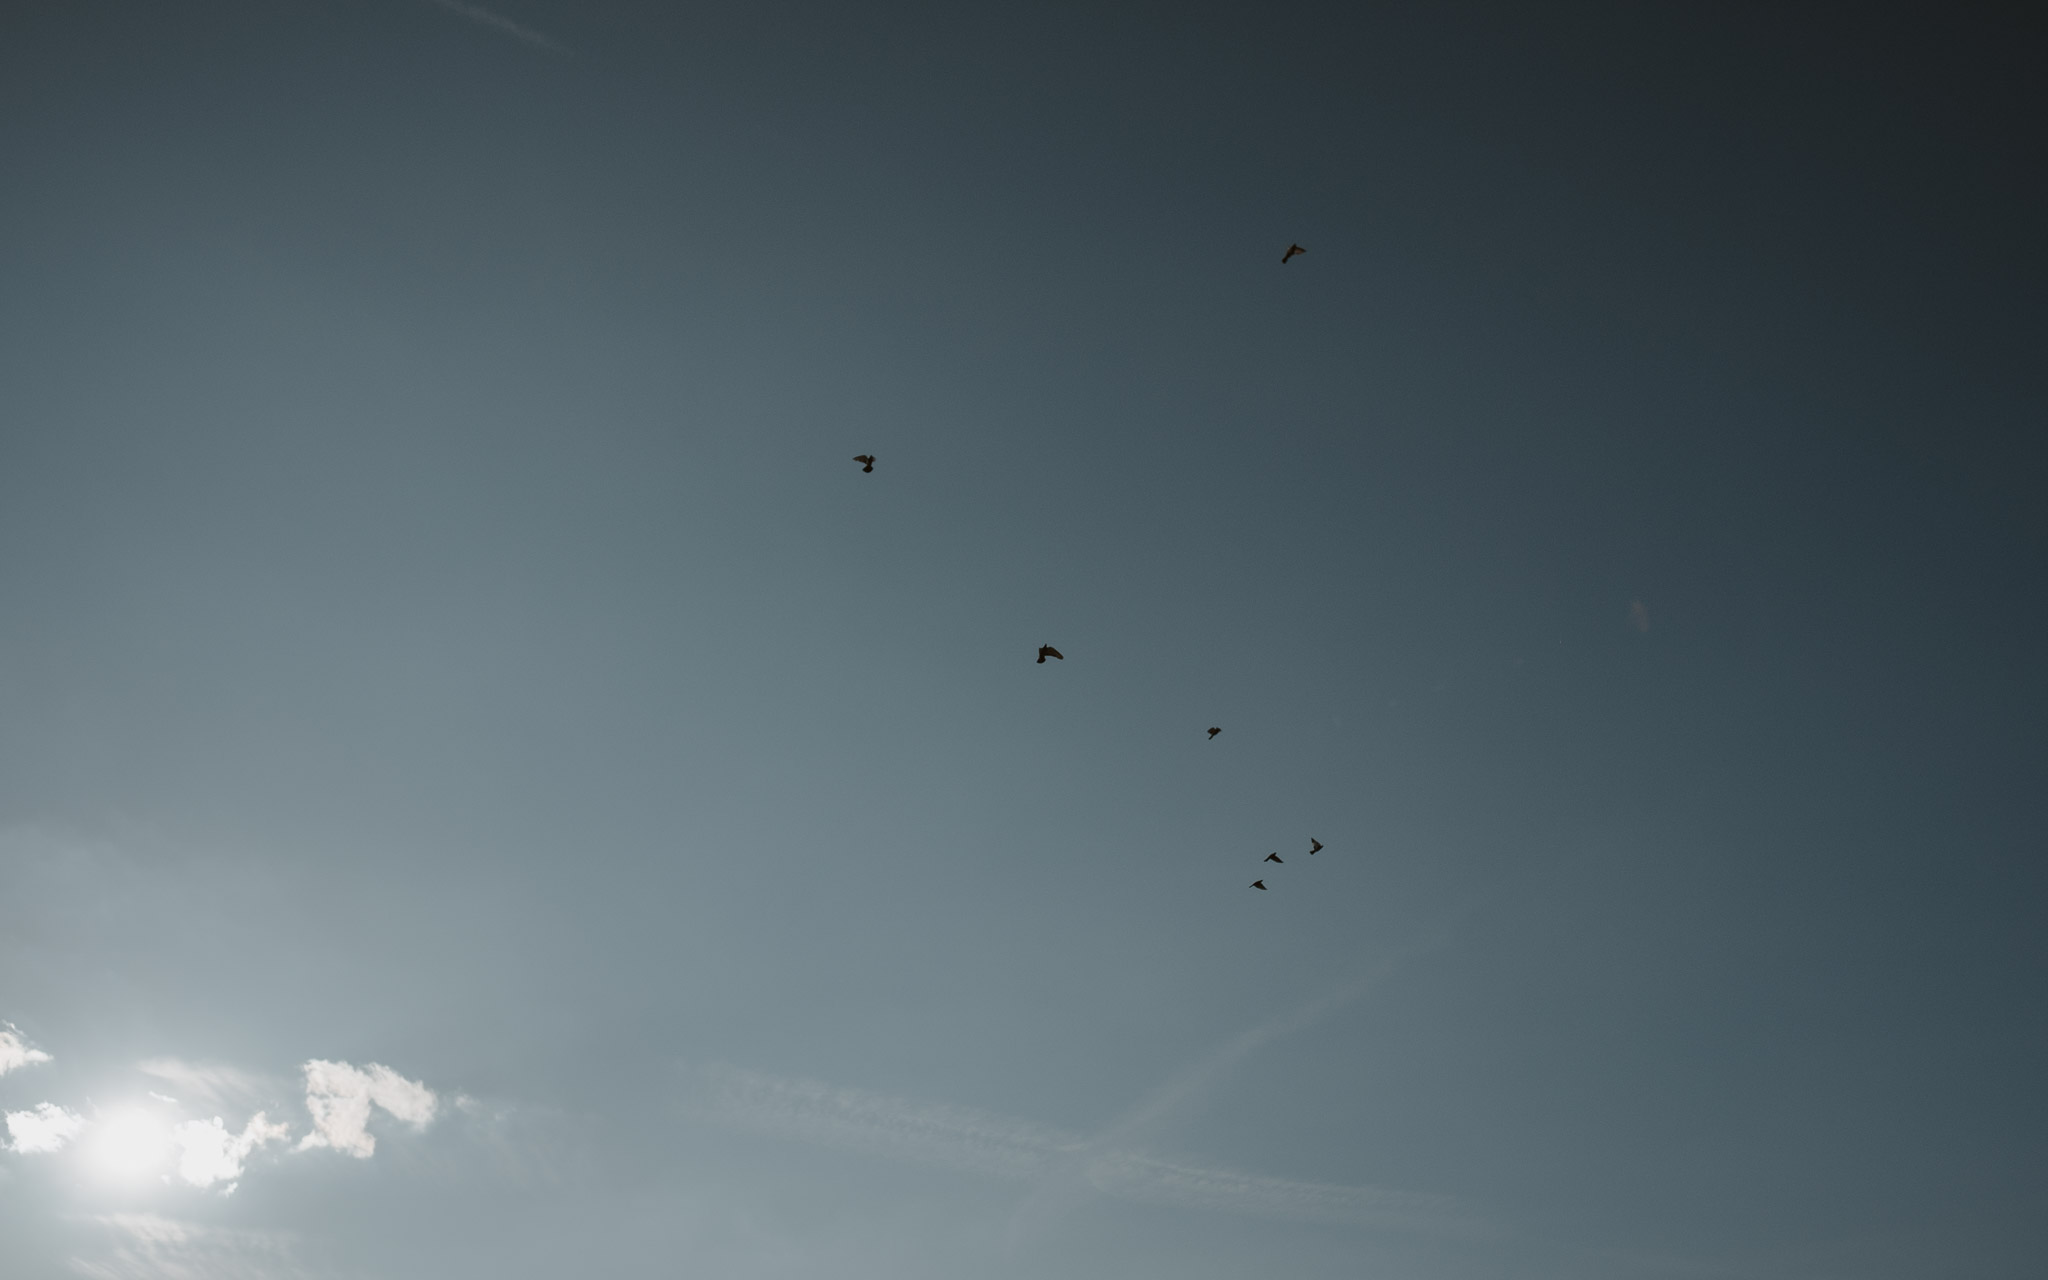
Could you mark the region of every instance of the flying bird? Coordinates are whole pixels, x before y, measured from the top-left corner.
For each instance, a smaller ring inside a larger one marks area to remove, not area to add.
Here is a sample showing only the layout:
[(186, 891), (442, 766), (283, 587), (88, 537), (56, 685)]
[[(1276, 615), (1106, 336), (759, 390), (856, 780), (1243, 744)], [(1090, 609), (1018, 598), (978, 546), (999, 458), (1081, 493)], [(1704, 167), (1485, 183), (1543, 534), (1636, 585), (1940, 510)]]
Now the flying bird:
[(1046, 661), (1047, 657), (1063, 660), (1063, 655), (1054, 648), (1048, 645), (1041, 645), (1037, 652), (1037, 663), (1042, 664)]
[(1307, 252), (1303, 247), (1297, 244), (1291, 244), (1283, 255), (1282, 264), (1284, 265), (1294, 256)]
[(1311, 837), (1311, 855), (1321, 850), (1324, 846), (1320, 841), (1313, 837)]
[(1222, 731), (1219, 727), (1211, 727), (1207, 730), (1208, 738), (1211, 740)]
[(872, 472), (874, 469), (875, 456), (871, 455), (857, 455), (853, 460), (863, 464), (862, 469), (864, 473)]
[(1274, 863), (1278, 864), (1285, 862), (1283, 861), (1276, 852), (1268, 855), (1261, 861)]
[(1262, 878), (1251, 883), (1250, 887), (1263, 891), (1268, 889)]

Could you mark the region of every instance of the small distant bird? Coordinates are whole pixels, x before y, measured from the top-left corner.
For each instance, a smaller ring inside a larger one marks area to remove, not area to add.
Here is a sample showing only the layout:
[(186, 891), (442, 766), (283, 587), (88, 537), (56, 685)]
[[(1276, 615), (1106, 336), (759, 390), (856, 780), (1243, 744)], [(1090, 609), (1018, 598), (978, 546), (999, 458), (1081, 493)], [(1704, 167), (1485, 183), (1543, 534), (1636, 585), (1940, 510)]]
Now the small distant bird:
[(1270, 862), (1278, 864), (1285, 863), (1276, 852), (1268, 855), (1261, 861)]
[(1283, 255), (1282, 264), (1284, 265), (1294, 256), (1307, 252), (1303, 247), (1297, 244), (1291, 244)]
[(857, 455), (853, 460), (863, 464), (862, 469), (864, 473), (871, 473), (874, 469), (874, 463), (876, 459), (873, 455)]
[(1207, 730), (1208, 738), (1211, 740), (1221, 732), (1220, 727), (1211, 727)]
[(1313, 837), (1311, 837), (1311, 855), (1321, 850), (1324, 846), (1320, 841)]
[(1251, 883), (1250, 887), (1263, 891), (1268, 889), (1262, 878)]
[(1048, 657), (1063, 660), (1063, 655), (1054, 648), (1048, 645), (1041, 645), (1037, 652), (1037, 663), (1043, 664)]

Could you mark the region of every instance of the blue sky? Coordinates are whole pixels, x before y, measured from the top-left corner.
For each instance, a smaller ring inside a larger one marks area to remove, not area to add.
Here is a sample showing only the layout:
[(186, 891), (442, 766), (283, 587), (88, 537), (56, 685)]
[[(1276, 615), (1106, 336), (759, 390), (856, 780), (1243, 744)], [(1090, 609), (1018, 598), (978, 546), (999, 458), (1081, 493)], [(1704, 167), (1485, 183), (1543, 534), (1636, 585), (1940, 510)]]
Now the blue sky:
[(2041, 576), (2042, 212), (2032, 28), (1927, 12), (1835, 20), (1609, 6), (959, 8), (380, 3), (67, 4), (12, 18), (0, 61), (0, 904), (0, 1232), (10, 1276), (1418, 1277), (1870, 1277), (2030, 1275), (2044, 1240)]

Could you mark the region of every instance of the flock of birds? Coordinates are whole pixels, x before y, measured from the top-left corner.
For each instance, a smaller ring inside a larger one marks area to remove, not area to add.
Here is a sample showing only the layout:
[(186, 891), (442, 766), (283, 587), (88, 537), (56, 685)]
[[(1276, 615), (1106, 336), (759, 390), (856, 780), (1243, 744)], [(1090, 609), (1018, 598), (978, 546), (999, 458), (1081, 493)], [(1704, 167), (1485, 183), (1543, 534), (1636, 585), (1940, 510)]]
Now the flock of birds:
[[(1064, 655), (1051, 645), (1040, 645), (1037, 651), (1036, 663), (1043, 664), (1050, 658), (1064, 661)], [(872, 473), (875, 468), (876, 456), (869, 454), (855, 455), (852, 460), (861, 464), (862, 473)], [(1280, 262), (1284, 266), (1294, 257), (1307, 251), (1299, 244), (1290, 244)], [(1284, 860), (1275, 850), (1260, 861), (1284, 866)], [(1311, 857), (1325, 847), (1318, 839), (1311, 837), (1309, 853)], [(1262, 877), (1253, 881), (1248, 887), (1265, 892), (1269, 887)], [(1213, 741), (1223, 730), (1218, 726), (1211, 726), (1206, 731), (1208, 740)]]
[[(1260, 861), (1278, 864), (1285, 864), (1283, 860), (1275, 850)], [(1318, 839), (1311, 837), (1311, 846), (1309, 851), (1310, 857), (1325, 847)], [(1252, 882), (1249, 887), (1263, 891), (1268, 888), (1262, 877)], [(1212, 737), (1216, 731), (1212, 730)]]

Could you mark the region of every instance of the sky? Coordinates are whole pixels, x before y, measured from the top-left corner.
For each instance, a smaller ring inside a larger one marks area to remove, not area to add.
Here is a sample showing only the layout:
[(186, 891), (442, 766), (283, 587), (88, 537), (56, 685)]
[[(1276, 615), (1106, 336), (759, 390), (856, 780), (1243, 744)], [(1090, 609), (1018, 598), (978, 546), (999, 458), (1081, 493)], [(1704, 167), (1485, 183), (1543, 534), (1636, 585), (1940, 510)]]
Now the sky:
[(648, 1276), (876, 1280), (1275, 1276), (1388, 1280), (1887, 1280), (2034, 1275), (2048, 1246), (2048, 787), (2043, 423), (2048, 282), (2040, 22), (1995, 10), (1584, 4), (866, 6), (531, 0), (85, 0), (8, 10), (0, 70), (0, 1270), (10, 1279)]

